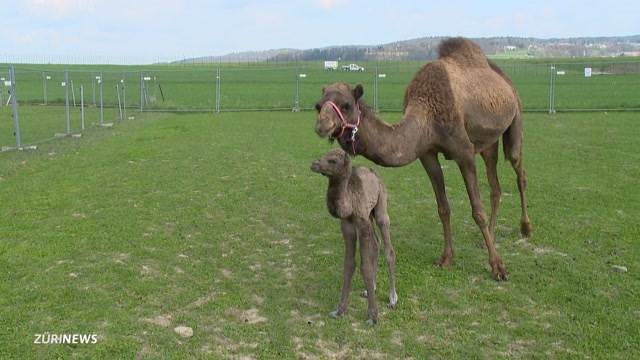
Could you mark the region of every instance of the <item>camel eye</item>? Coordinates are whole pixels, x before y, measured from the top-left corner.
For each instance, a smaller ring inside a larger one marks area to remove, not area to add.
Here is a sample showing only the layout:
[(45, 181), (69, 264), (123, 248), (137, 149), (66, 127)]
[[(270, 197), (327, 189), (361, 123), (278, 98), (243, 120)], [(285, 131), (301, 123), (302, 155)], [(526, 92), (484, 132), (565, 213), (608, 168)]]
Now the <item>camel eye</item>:
[(329, 159), (328, 162), (330, 164), (336, 164), (336, 160), (334, 159)]
[(346, 103), (341, 106), (341, 107), (343, 111), (349, 111), (350, 107), (350, 104), (348, 103)]
[(320, 103), (316, 103), (315, 106), (316, 111), (319, 112), (321, 111), (321, 105)]

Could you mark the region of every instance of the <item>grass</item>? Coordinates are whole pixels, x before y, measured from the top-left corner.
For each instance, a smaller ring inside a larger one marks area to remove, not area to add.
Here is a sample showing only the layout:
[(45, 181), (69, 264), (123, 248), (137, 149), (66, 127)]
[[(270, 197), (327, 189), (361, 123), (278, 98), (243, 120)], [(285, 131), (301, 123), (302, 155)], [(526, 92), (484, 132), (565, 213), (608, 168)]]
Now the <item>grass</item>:
[[(325, 152), (330, 146), (312, 133), (313, 113), (172, 114), (136, 114), (136, 120), (122, 122), (112, 129), (91, 128), (82, 139), (68, 139), (42, 144), (37, 151), (1, 153), (0, 172), (0, 294), (0, 358), (307, 358), (639, 358), (640, 277), (637, 179), (640, 175), (635, 143), (640, 127), (635, 113), (526, 115), (525, 164), (529, 180), (530, 213), (535, 235), (527, 241), (519, 237), (519, 206), (513, 171), (501, 160), (499, 171), (504, 194), (498, 224), (498, 247), (511, 276), (505, 284), (490, 280), (486, 253), (479, 245), (481, 236), (472, 219), (461, 177), (453, 162), (443, 162), (450, 201), (456, 253), (455, 265), (446, 271), (430, 265), (440, 256), (442, 237), (433, 194), (423, 170), (417, 163), (398, 169), (377, 168), (389, 188), (392, 239), (398, 255), (398, 310), (384, 309), (387, 281), (383, 263), (378, 277), (380, 321), (375, 328), (366, 327), (366, 302), (356, 295), (364, 286), (356, 275), (349, 314), (336, 321), (327, 316), (339, 299), (343, 247), (338, 223), (327, 214), (324, 201), (326, 180), (308, 170), (311, 160)], [(96, 345), (34, 345), (35, 333), (97, 333)], [(194, 337), (184, 340), (172, 330), (178, 324), (193, 327)], [(489, 197), (481, 162), (478, 169), (485, 204)], [(613, 272), (611, 265), (627, 266), (627, 273)], [(398, 118), (398, 114), (382, 114), (387, 119)], [(358, 157), (357, 164), (374, 166)]]

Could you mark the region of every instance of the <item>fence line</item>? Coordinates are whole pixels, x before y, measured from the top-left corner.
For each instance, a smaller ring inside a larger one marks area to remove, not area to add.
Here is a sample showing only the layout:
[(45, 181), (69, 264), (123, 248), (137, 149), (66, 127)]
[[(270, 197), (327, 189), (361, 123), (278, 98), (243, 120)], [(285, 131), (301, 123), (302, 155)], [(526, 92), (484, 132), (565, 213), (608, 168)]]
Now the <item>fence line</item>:
[[(313, 110), (315, 102), (320, 98), (322, 87), (335, 82), (361, 83), (365, 90), (364, 100), (376, 111), (402, 112), (404, 91), (407, 85), (423, 64), (416, 62), (367, 63), (364, 72), (324, 71), (319, 62), (307, 63), (231, 65), (223, 64), (194, 65), (171, 67), (166, 65), (136, 66), (116, 70), (112, 66), (68, 69), (63, 66), (0, 66), (0, 115), (6, 114), (14, 119), (10, 122), (0, 120), (0, 144), (4, 149), (18, 148), (48, 140), (55, 134), (69, 136), (82, 131), (82, 118), (92, 127), (105, 126), (114, 121), (126, 120), (132, 108), (137, 112), (180, 112), (301, 111)], [(508, 62), (500, 65), (513, 81), (522, 99), (525, 112), (590, 111), (640, 111), (640, 61), (598, 61), (562, 62), (551, 64)], [(76, 106), (74, 87), (81, 88), (80, 107)]]

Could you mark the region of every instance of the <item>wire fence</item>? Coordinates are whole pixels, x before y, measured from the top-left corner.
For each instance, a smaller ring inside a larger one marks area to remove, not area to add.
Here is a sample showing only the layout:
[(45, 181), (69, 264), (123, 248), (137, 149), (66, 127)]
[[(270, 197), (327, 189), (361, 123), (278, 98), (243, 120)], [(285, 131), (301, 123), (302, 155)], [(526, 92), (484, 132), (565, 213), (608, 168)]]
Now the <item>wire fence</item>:
[[(423, 63), (407, 62), (365, 63), (361, 71), (325, 70), (322, 62), (306, 63), (228, 65), (216, 64), (181, 66), (76, 66), (66, 70), (64, 66), (22, 65), (16, 66), (0, 65), (0, 145), (5, 149), (28, 146), (57, 137), (78, 135), (88, 127), (108, 126), (114, 122), (126, 120), (137, 112), (174, 111), (224, 112), (229, 111), (296, 111), (311, 110), (321, 94), (322, 87), (335, 82), (361, 83), (365, 90), (364, 100), (378, 111), (401, 111), (405, 88)], [(498, 64), (512, 79), (520, 94), (525, 110), (542, 112), (610, 110), (640, 110), (640, 61), (607, 61), (599, 59), (580, 62), (534, 63), (507, 61)]]

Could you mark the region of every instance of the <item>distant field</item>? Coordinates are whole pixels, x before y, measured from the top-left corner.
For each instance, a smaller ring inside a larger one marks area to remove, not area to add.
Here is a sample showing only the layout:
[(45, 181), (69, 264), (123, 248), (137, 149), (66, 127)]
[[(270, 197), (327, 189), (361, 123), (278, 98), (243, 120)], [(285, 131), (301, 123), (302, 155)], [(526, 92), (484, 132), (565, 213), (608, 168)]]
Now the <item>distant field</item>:
[[(443, 160), (457, 258), (453, 267), (445, 271), (430, 265), (440, 256), (442, 236), (433, 193), (423, 169), (417, 163), (398, 169), (380, 168), (359, 157), (356, 164), (372, 166), (383, 176), (390, 193), (391, 234), (398, 256), (398, 309), (384, 308), (387, 283), (383, 262), (378, 279), (380, 322), (375, 328), (366, 327), (366, 302), (357, 296), (363, 285), (358, 273), (355, 278), (350, 311), (344, 319), (332, 320), (327, 315), (337, 303), (340, 289), (343, 246), (337, 222), (328, 215), (324, 199), (327, 180), (309, 171), (310, 161), (331, 147), (312, 132), (313, 113), (249, 112), (216, 114), (135, 114), (136, 120), (117, 123), (114, 129), (89, 129), (81, 139), (68, 138), (42, 144), (37, 151), (0, 153), (0, 358), (253, 358), (260, 359), (341, 358), (392, 359), (545, 358), (640, 359), (640, 273), (638, 165), (637, 138), (640, 128), (636, 113), (526, 114), (525, 163), (529, 181), (528, 195), (534, 231), (532, 239), (519, 238), (519, 205), (513, 170), (503, 161), (498, 164), (503, 193), (496, 241), (511, 277), (508, 282), (496, 283), (490, 276), (480, 234), (474, 222), (460, 173), (452, 162)], [(96, 345), (34, 345), (35, 334), (98, 334)], [(62, 113), (49, 107), (23, 107), (24, 115), (57, 121)], [(194, 336), (185, 340), (172, 331), (178, 324), (193, 327)], [(489, 194), (482, 165), (478, 169), (485, 205)], [(612, 265), (627, 266), (628, 272), (613, 272)], [(396, 113), (381, 115), (390, 121), (399, 117)]]
[[(360, 62), (367, 70), (363, 73), (350, 73), (339, 71), (323, 71), (321, 62), (221, 64), (221, 110), (278, 109), (290, 109), (294, 106), (296, 87), (296, 75), (303, 73), (307, 75), (299, 81), (300, 106), (310, 109), (317, 100), (323, 85), (338, 81), (363, 84), (365, 88), (365, 99), (372, 105), (374, 84), (376, 72), (386, 74), (385, 78), (379, 80), (379, 107), (384, 110), (401, 110), (405, 87), (423, 62), (384, 62), (374, 63)], [(17, 65), (18, 91), (22, 102), (43, 103), (43, 75), (52, 77), (47, 83), (48, 102), (60, 104), (64, 102), (64, 92), (60, 84), (64, 77), (64, 70), (68, 69), (76, 91), (76, 98), (79, 103), (79, 85), (85, 85), (85, 100), (92, 105), (98, 86), (94, 78), (102, 73), (104, 80), (104, 101), (111, 106), (117, 105), (115, 86), (122, 79), (126, 87), (126, 101), (129, 107), (140, 107), (140, 73), (151, 78), (146, 84), (149, 101), (148, 109), (215, 109), (216, 73), (218, 64), (197, 65), (107, 66)], [(495, 59), (512, 78), (520, 93), (526, 110), (533, 111), (546, 111), (549, 106), (550, 63), (554, 64), (567, 75), (557, 75), (556, 106), (559, 110), (584, 109), (640, 109), (640, 60), (633, 58), (583, 58), (577, 59)], [(591, 78), (584, 78), (584, 70), (586, 66), (593, 67), (595, 75)], [(6, 74), (6, 69), (0, 64), (0, 74)], [(100, 100), (96, 94), (96, 104)]]

